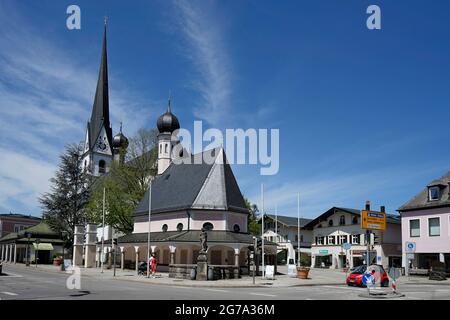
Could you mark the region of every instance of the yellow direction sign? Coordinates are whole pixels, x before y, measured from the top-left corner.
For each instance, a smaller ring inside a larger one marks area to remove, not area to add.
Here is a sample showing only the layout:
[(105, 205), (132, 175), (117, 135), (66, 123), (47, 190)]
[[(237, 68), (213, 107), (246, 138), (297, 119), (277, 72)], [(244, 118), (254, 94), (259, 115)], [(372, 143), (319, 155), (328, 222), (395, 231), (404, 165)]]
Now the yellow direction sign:
[(361, 213), (361, 226), (363, 229), (376, 230), (385, 231), (386, 227), (386, 214), (382, 212), (379, 212), (363, 210)]

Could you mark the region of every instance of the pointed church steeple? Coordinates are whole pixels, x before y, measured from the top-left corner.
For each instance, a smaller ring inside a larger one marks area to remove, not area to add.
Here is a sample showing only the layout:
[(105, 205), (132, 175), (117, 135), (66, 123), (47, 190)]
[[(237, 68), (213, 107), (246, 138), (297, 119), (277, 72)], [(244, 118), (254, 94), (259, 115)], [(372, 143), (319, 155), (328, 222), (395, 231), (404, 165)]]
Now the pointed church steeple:
[(113, 157), (112, 142), (113, 144), (112, 130), (109, 117), (109, 99), (108, 76), (107, 49), (107, 21), (105, 20), (101, 60), (96, 90), (90, 119), (87, 124), (85, 146), (83, 160), (83, 169), (94, 176), (98, 176), (108, 172)]
[(110, 125), (109, 112), (109, 99), (108, 76), (107, 51), (107, 22), (105, 18), (101, 61), (96, 91), (93, 106), (92, 112), (89, 124), (89, 133), (90, 147), (92, 148), (96, 141), (103, 127), (105, 128), (108, 141), (111, 145), (112, 139), (112, 130)]

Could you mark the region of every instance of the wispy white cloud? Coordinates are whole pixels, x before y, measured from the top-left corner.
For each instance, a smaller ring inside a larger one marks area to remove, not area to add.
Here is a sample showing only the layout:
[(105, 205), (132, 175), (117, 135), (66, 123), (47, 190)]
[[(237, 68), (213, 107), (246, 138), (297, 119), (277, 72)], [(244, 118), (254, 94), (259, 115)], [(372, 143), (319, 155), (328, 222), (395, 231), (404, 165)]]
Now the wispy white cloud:
[(182, 50), (183, 55), (191, 61), (196, 68), (199, 75), (190, 79), (190, 85), (201, 94), (201, 102), (195, 109), (195, 116), (208, 122), (214, 126), (223, 126), (230, 117), (231, 106), (232, 76), (232, 67), (228, 57), (222, 30), (220, 25), (215, 18), (215, 13), (209, 8), (213, 3), (208, 3), (195, 1), (175, 0), (174, 5), (176, 9), (175, 22), (185, 41)]

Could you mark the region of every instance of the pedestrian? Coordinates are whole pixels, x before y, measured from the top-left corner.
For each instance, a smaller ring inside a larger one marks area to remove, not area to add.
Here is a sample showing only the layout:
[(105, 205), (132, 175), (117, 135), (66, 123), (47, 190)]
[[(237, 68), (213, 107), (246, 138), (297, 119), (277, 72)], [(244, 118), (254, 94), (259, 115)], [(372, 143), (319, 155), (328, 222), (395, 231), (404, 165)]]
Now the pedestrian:
[(151, 274), (152, 278), (155, 278), (156, 269), (157, 263), (157, 261), (155, 257), (154, 252), (151, 256), (150, 260)]

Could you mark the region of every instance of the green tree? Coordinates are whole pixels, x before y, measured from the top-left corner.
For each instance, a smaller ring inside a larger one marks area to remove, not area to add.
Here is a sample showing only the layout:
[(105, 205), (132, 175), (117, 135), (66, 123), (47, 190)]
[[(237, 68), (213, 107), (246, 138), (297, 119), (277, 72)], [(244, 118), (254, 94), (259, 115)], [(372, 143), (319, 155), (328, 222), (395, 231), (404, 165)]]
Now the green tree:
[(43, 219), (49, 224), (51, 228), (58, 232), (64, 231), (68, 231), (68, 245), (72, 244), (75, 225), (86, 223), (86, 217), (85, 206), (89, 199), (90, 191), (90, 177), (86, 175), (82, 169), (82, 157), (83, 146), (80, 144), (70, 144), (65, 147), (65, 151), (60, 156), (60, 163), (54, 177), (50, 179), (51, 184), (50, 191), (44, 194), (38, 199), (43, 210)]
[(105, 224), (111, 226), (116, 230), (125, 233), (130, 233), (133, 229), (133, 211), (142, 199), (149, 186), (150, 179), (156, 175), (157, 170), (156, 130), (152, 129), (140, 129), (134, 137), (130, 139), (130, 143), (125, 158), (127, 161), (123, 163), (113, 163), (108, 174), (98, 178), (94, 185), (92, 194), (87, 209), (89, 220), (95, 223), (102, 223), (103, 209), (103, 190), (105, 190)]
[(261, 232), (261, 228), (259, 224), (258, 223), (258, 216), (259, 210), (256, 204), (252, 204), (248, 199), (244, 197), (245, 204), (248, 209), (249, 209), (250, 213), (248, 217), (248, 232), (253, 235), (255, 236), (259, 236)]

